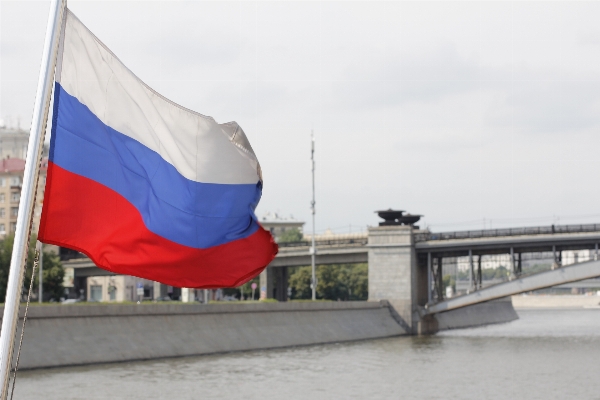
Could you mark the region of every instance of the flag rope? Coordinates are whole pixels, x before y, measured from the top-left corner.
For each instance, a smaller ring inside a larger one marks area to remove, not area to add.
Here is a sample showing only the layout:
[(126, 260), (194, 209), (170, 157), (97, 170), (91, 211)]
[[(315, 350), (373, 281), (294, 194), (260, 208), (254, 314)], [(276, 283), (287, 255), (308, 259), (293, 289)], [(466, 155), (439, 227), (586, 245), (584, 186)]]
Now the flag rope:
[(23, 340), (24, 336), (25, 328), (30, 300), (32, 292), (33, 283), (35, 278), (35, 272), (39, 263), (40, 255), (40, 251), (36, 247), (29, 289), (25, 311), (23, 320), (22, 327), (18, 349), (15, 364), (13, 375), (13, 379), (10, 399), (12, 400), (16, 383), (17, 373)]

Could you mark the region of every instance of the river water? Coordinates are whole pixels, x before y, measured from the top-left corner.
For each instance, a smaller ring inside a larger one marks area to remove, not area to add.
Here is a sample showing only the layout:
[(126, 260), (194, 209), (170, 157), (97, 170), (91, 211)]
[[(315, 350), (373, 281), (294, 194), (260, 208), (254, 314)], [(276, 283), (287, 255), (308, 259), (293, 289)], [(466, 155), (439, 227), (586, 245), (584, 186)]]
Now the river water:
[(518, 310), (520, 319), (506, 324), (444, 332), (430, 337), (403, 337), (348, 343), (166, 360), (19, 372), (14, 399), (245, 399), (512, 399), (600, 399), (600, 309), (580, 309), (576, 310)]

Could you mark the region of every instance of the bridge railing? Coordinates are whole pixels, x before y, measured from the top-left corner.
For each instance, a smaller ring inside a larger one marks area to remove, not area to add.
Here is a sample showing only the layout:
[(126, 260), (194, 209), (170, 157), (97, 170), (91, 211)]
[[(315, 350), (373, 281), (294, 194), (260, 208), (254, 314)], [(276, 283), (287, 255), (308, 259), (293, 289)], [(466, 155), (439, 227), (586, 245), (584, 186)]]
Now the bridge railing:
[[(368, 241), (367, 236), (361, 234), (361, 236), (341, 238), (323, 239), (316, 239), (315, 242), (316, 247), (339, 247), (351, 245), (355, 245), (359, 246), (366, 245)], [(309, 247), (312, 245), (310, 240), (303, 240), (305, 241), (291, 242), (286, 242), (278, 243), (280, 248)]]
[(423, 241), (438, 240), (464, 239), (509, 236), (548, 234), (573, 233), (600, 232), (600, 224), (580, 224), (578, 225), (557, 225), (533, 227), (493, 229), (449, 232), (421, 232), (415, 234), (415, 241), (419, 242)]

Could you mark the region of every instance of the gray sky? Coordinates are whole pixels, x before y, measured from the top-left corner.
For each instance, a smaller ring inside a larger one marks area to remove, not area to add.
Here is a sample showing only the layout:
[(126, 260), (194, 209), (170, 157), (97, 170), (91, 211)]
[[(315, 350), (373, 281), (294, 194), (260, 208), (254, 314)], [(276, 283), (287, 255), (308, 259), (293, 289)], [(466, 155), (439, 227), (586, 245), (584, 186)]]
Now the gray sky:
[[(424, 222), (434, 230), (476, 229), (494, 227), (600, 222), (600, 156), (600, 3), (512, 2), (351, 2), (263, 2), (70, 1), (69, 7), (124, 63), (148, 84), (172, 100), (223, 122), (235, 120), (245, 129), (261, 162), (265, 183), (258, 216), (271, 209), (310, 222), (310, 129), (314, 129), (317, 142), (317, 231), (329, 228), (342, 232), (378, 223), (374, 210), (393, 207), (427, 215)], [(21, 126), (29, 127), (37, 80), (49, 2), (0, 2), (0, 117), (13, 126), (20, 115)]]

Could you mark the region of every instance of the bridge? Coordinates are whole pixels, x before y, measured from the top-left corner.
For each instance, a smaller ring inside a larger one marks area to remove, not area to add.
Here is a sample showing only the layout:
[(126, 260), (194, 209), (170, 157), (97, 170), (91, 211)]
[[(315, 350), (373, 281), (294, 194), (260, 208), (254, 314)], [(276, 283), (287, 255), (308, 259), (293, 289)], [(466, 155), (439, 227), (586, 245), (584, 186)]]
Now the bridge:
[[(429, 268), (432, 279), (441, 279), (444, 275), (440, 269), (446, 260), (469, 256), (473, 275), (474, 289), (481, 288), (481, 261), (487, 256), (502, 254), (512, 254), (511, 261), (514, 276), (522, 276), (522, 261), (534, 258), (553, 258), (556, 265), (562, 265), (562, 252), (569, 250), (592, 250), (598, 257), (598, 245), (600, 241), (600, 224), (550, 226), (433, 233), (427, 230), (413, 230), (413, 236), (415, 252), (422, 268)], [(319, 265), (368, 262), (368, 233), (354, 235), (341, 235), (316, 241), (316, 263)], [(274, 261), (270, 264), (269, 268), (302, 266), (311, 265), (310, 242), (302, 242), (280, 243), (280, 252)], [(440, 293), (441, 283), (436, 281), (429, 299), (444, 297)], [(285, 288), (281, 287), (274, 291), (281, 293)], [(279, 276), (281, 272), (272, 272)], [(473, 265), (476, 260), (477, 266)]]
[[(369, 300), (388, 300), (397, 310), (399, 316), (407, 326), (414, 327), (426, 316), (459, 308), (507, 296), (600, 276), (600, 262), (596, 261), (563, 266), (562, 255), (565, 250), (589, 250), (598, 261), (600, 238), (600, 224), (558, 225), (537, 227), (449, 232), (438, 233), (420, 229), (410, 225), (389, 225), (370, 228), (367, 233), (356, 235), (341, 235), (316, 241), (316, 265), (354, 263), (369, 263)], [(280, 243), (280, 253), (261, 275), (260, 282), (261, 289), (270, 297), (283, 301), (287, 300), (288, 267), (305, 266), (311, 264), (310, 241)], [(469, 294), (452, 298), (446, 298), (443, 281), (445, 267), (450, 263), (456, 264), (459, 257), (466, 258), (470, 284)], [(511, 273), (509, 281), (484, 288), (482, 277), (482, 260), (499, 255), (508, 255)], [(75, 257), (64, 261), (64, 266), (74, 268), (76, 278), (111, 274), (98, 268), (86, 257)], [(553, 260), (554, 270), (527, 276), (523, 272), (522, 263), (526, 260), (549, 257)]]
[[(424, 230), (414, 230), (414, 241), (416, 253), (421, 255), (431, 253), (434, 258), (461, 257), (475, 255), (511, 254), (534, 253), (556, 252), (557, 262), (560, 262), (560, 252), (567, 250), (577, 250), (590, 249), (597, 252), (600, 241), (600, 224), (551, 226), (452, 232), (434, 233)], [(327, 239), (316, 240), (317, 255), (316, 259), (318, 265), (368, 262), (368, 233), (354, 235), (341, 235)], [(287, 267), (311, 265), (310, 249), (311, 243), (307, 241), (300, 242), (280, 243), (280, 252), (269, 267)]]
[[(562, 253), (571, 250), (589, 250), (594, 260), (598, 260), (600, 237), (600, 224), (558, 225), (534, 227), (435, 233), (410, 226), (383, 226), (371, 228), (367, 234), (334, 238), (316, 242), (316, 261), (318, 265), (329, 264), (369, 262), (369, 300), (391, 300), (406, 324), (416, 326), (423, 317), (512, 295), (593, 278), (600, 276), (600, 262), (582, 263), (571, 266), (563, 266)], [(280, 300), (284, 300), (286, 273), (282, 268), (310, 264), (310, 244), (306, 242), (280, 243), (280, 253), (261, 278), (261, 286), (266, 287), (268, 292)], [(449, 299), (445, 298), (443, 279), (443, 269), (447, 263), (456, 263), (459, 257), (467, 258), (470, 282), (469, 294)], [(482, 277), (482, 260), (499, 255), (508, 255), (510, 271), (509, 281), (484, 288)], [(540, 259), (552, 259), (554, 270), (527, 276), (523, 271), (522, 265), (525, 260)], [(588, 281), (591, 286), (600, 287), (600, 282)]]

